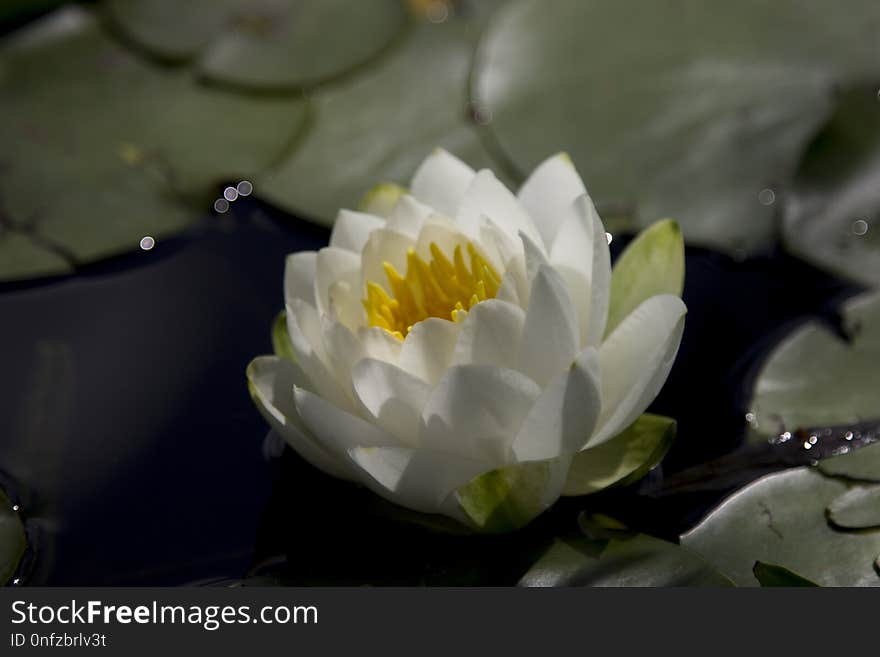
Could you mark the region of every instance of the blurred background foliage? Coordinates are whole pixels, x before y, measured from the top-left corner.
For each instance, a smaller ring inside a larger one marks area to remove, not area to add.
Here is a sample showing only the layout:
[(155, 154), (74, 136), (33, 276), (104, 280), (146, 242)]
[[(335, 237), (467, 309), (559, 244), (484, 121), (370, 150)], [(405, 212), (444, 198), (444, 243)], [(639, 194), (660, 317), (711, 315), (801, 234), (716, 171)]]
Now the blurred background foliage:
[[(880, 306), (872, 290), (880, 281), (880, 4), (870, 0), (744, 0), (724, 3), (693, 0), (153, 0), (5, 0), (0, 8), (0, 279), (14, 290), (30, 281), (57, 280), (138, 249), (145, 235), (157, 241), (203, 229), (206, 216), (223, 228), (223, 188), (246, 180), (258, 201), (297, 228), (296, 240), (244, 226), (237, 240), (264, 259), (292, 248), (315, 248), (325, 238), (297, 221), (330, 226), (339, 207), (356, 207), (377, 182), (405, 183), (430, 149), (441, 145), (477, 168), (491, 167), (514, 189), (540, 160), (559, 150), (570, 152), (615, 239), (666, 216), (678, 219), (688, 244), (688, 332), (669, 386), (684, 398), (709, 394), (697, 374), (723, 372), (742, 399), (749, 445), (777, 448), (774, 464), (802, 466), (748, 484), (691, 529), (691, 515), (655, 533), (684, 547), (628, 531), (608, 534), (587, 527), (553, 543), (527, 573), (520, 563), (498, 580), (531, 584), (755, 584), (798, 573), (820, 584), (880, 584), (876, 562), (880, 553), (878, 447), (854, 450), (878, 438), (880, 391), (874, 370), (880, 359)], [(180, 399), (222, 353), (231, 372), (253, 349), (243, 336), (275, 309), (254, 291), (277, 277), (267, 264), (248, 282), (227, 271), (213, 236), (196, 247), (201, 276), (175, 262), (158, 278), (134, 271), (128, 282), (169, 315), (187, 317), (164, 361), (188, 372), (174, 381)], [(46, 365), (33, 412), (73, 418), (76, 349), (51, 341), (34, 345)], [(46, 428), (29, 414), (5, 438), (32, 479), (62, 470), (58, 454), (34, 467), (42, 449), (30, 444)], [(22, 552), (22, 523), (0, 496), (0, 580), (9, 578)], [(89, 280), (75, 294), (54, 290), (50, 299), (71, 316), (83, 305), (100, 313), (110, 294)], [(141, 328), (157, 317), (118, 297), (133, 343), (158, 353), (166, 342)], [(725, 427), (720, 400), (679, 413), (681, 434), (693, 442), (707, 420)], [(232, 290), (241, 309), (234, 346), (223, 333), (222, 293), (212, 288), (218, 279)], [(142, 450), (174, 415), (163, 397), (151, 401), (155, 426), (143, 426), (134, 442)], [(103, 354), (113, 335), (87, 328), (70, 339), (87, 354)], [(10, 300), (5, 313), (31, 312), (44, 325), (52, 316), (35, 299)], [(197, 314), (169, 293), (179, 287), (203, 304)], [(87, 380), (109, 379), (94, 357), (85, 368)], [(737, 339), (728, 345), (711, 343), (718, 326)], [(23, 345), (32, 331), (23, 325), (7, 333)], [(89, 389), (87, 402), (100, 408), (102, 392)], [(317, 563), (327, 551), (324, 543), (307, 557)], [(844, 302), (834, 296), (841, 289), (861, 294)], [(329, 568), (350, 557), (329, 553)], [(816, 307), (831, 302), (832, 311), (817, 317)], [(751, 369), (727, 372), (743, 359)]]
[[(876, 244), (878, 143), (876, 34), (880, 25), (880, 5), (854, 0), (844, 12), (831, 0), (719, 3), (665, 0), (650, 3), (556, 0), (550, 6), (534, 1), (374, 0), (354, 3), (341, 0), (108, 0), (64, 7), (9, 33), (0, 47), (0, 126), (2, 141), (0, 280), (14, 280), (69, 272), (79, 265), (134, 249), (143, 235), (162, 237), (183, 229), (206, 211), (224, 182), (249, 179), (257, 196), (297, 215), (328, 225), (339, 207), (353, 207), (378, 180), (405, 184), (417, 163), (433, 146), (442, 146), (478, 167), (492, 166), (513, 186), (544, 157), (559, 150), (569, 151), (610, 221), (630, 231), (667, 215), (678, 219), (689, 242), (743, 257), (771, 249), (778, 239), (803, 258), (870, 285), (880, 279), (880, 258)], [(5, 2), (0, 18), (8, 27), (62, 2)]]

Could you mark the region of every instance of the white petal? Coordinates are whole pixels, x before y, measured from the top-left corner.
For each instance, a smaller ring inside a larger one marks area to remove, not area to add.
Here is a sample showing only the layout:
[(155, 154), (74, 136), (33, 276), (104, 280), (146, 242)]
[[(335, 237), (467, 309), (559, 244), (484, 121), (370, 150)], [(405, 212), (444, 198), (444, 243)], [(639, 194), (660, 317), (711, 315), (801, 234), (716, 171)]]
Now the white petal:
[(322, 398), (299, 387), (295, 387), (294, 394), (296, 408), (306, 427), (325, 449), (329, 450), (342, 459), (350, 459), (349, 451), (359, 447), (383, 447), (400, 446), (399, 441), (386, 432), (358, 417), (341, 409)]
[(366, 316), (362, 301), (363, 301), (362, 287), (359, 283), (353, 287), (352, 282), (345, 280), (340, 280), (330, 285), (328, 292), (329, 304), (329, 316), (336, 319), (351, 330), (356, 331), (366, 323)]
[(686, 308), (681, 299), (672, 295), (657, 295), (646, 300), (623, 320), (599, 348), (603, 406), (596, 432), (585, 446), (594, 447), (615, 436), (635, 421), (654, 399), (668, 376), (677, 352), (683, 331)]
[(589, 347), (580, 353), (570, 368), (556, 376), (543, 391), (540, 397), (530, 411), (513, 445), (513, 450), (518, 461), (537, 460), (553, 458), (563, 454), (572, 454), (581, 449), (593, 432), (601, 410), (599, 355), (595, 348)]
[(526, 271), (529, 285), (531, 285), (540, 267), (550, 264), (541, 245), (526, 234), (521, 231), (518, 235), (521, 241), (525, 258)]
[(304, 251), (288, 255), (285, 262), (284, 287), (285, 304), (289, 304), (295, 299), (301, 299), (310, 304), (315, 305), (314, 285), (317, 253), (314, 251)]
[(338, 213), (332, 229), (329, 245), (335, 247), (359, 253), (361, 252), (371, 232), (385, 225), (385, 220), (372, 214), (344, 209)]
[(407, 266), (407, 253), (414, 243), (413, 238), (387, 228), (383, 228), (372, 232), (362, 252), (362, 279), (364, 287), (369, 282), (377, 283), (388, 290), (389, 286), (384, 267), (385, 262), (390, 262), (401, 275), (405, 275)]
[(404, 444), (417, 445), (421, 412), (430, 391), (428, 384), (411, 374), (389, 363), (372, 359), (363, 359), (355, 365), (352, 371), (352, 380), (357, 397), (374, 420), (376, 425), (395, 436)]
[(429, 318), (415, 324), (408, 334), (401, 349), (399, 363), (400, 367), (433, 385), (443, 376), (452, 359), (460, 325), (451, 321), (435, 318)]
[(388, 221), (388, 228), (395, 231), (406, 235), (414, 239), (419, 233), (424, 223), (434, 212), (433, 207), (421, 203), (410, 195), (404, 195), (399, 200), (392, 211)]
[(533, 219), (546, 245), (553, 243), (566, 210), (576, 198), (586, 191), (583, 183), (568, 155), (563, 152), (547, 159), (536, 168), (522, 186), (517, 197)]
[(431, 243), (435, 244), (444, 255), (451, 259), (456, 247), (461, 247), (465, 255), (467, 254), (466, 248), (470, 240), (467, 236), (460, 232), (454, 224), (436, 220), (432, 219), (424, 224), (416, 240), (415, 247), (416, 252), (419, 256), (427, 261), (433, 258), (430, 248)]
[(473, 237), (478, 237), (480, 225), (485, 216), (513, 238), (522, 231), (537, 244), (543, 244), (542, 239), (530, 217), (515, 197), (494, 175), (490, 170), (484, 169), (477, 173), (461, 200), (456, 219), (463, 232)]
[(360, 275), (361, 259), (359, 255), (351, 251), (335, 247), (325, 247), (318, 252), (316, 262), (315, 284), (314, 293), (317, 311), (322, 314), (330, 314), (330, 286), (338, 282), (344, 282), (352, 289), (359, 289), (361, 285)]
[(443, 149), (435, 149), (433, 153), (425, 159), (414, 174), (410, 187), (412, 194), (418, 199), (450, 217), (455, 216), (460, 201), (475, 174), (472, 168)]
[(363, 346), (364, 352), (364, 356), (388, 362), (394, 364), (398, 364), (403, 343), (385, 330), (378, 327), (362, 327), (358, 332), (358, 336)]
[(289, 337), (297, 360), (311, 383), (310, 389), (344, 408), (352, 405), (349, 397), (340, 386), (337, 378), (331, 371), (327, 363), (324, 348), (324, 339), (322, 323), (317, 311), (309, 304), (299, 299), (295, 299), (286, 309), (286, 317)]
[(517, 357), (525, 319), (525, 313), (519, 306), (496, 299), (488, 299), (472, 308), (461, 325), (452, 361), (454, 365), (471, 364), (493, 365), (509, 369), (516, 369)]
[(496, 298), (519, 306), (525, 309), (528, 305), (530, 288), (526, 267), (524, 254), (520, 254), (508, 261), (507, 268), (502, 277), (502, 281), (497, 294)]
[(611, 270), (609, 250), (604, 228), (589, 196), (583, 193), (563, 214), (564, 218), (550, 253), (550, 261), (568, 283), (578, 315), (580, 346), (598, 345), (603, 335), (608, 312)]
[(351, 385), (351, 367), (365, 356), (362, 343), (349, 329), (340, 323), (325, 317), (322, 321), (322, 340), (324, 347), (324, 361), (339, 387), (347, 396), (354, 400), (353, 389)]
[(481, 365), (463, 365), (450, 368), (432, 392), (422, 413), (421, 445), (426, 448), (452, 452), (471, 458), (499, 465), (510, 461), (511, 455), (509, 448), (529, 410), (540, 394), (540, 389), (532, 380), (517, 371)]
[(246, 372), (250, 391), (259, 410), (269, 424), (293, 449), (314, 466), (331, 475), (348, 479), (354, 478), (346, 462), (338, 458), (325, 449), (310, 436), (298, 415), (294, 402), (294, 387), (307, 385), (306, 376), (297, 365), (287, 359), (265, 356), (254, 359), (249, 365)]
[(542, 387), (558, 374), (570, 366), (578, 352), (578, 331), (576, 315), (566, 286), (560, 275), (549, 266), (541, 266), (538, 271), (532, 285), (519, 354), (519, 370), (529, 376)]
[(445, 512), (444, 501), (458, 488), (490, 468), (485, 463), (461, 457), (450, 453), (420, 449), (396, 448), (358, 448), (351, 453), (354, 462), (369, 474), (372, 480), (371, 489), (392, 502), (423, 513), (434, 513)]

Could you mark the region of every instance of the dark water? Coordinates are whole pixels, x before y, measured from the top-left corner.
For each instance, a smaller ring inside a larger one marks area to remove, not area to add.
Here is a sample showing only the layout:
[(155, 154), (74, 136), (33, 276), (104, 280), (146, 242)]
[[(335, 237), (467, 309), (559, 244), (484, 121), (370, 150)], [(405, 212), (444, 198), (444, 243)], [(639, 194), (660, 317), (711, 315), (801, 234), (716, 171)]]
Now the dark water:
[[(671, 537), (697, 520), (725, 492), (723, 484), (709, 490), (648, 498), (628, 489), (586, 501), (568, 499), (503, 550), (496, 539), (463, 539), (427, 533), (393, 521), (372, 496), (314, 471), (289, 452), (267, 463), (260, 450), (267, 428), (249, 400), (244, 378), (244, 367), (254, 355), (270, 352), (269, 325), (282, 305), (282, 273), (286, 253), (325, 245), (329, 231), (281, 215), (250, 201), (238, 201), (233, 215), (207, 218), (189, 234), (61, 279), (0, 287), (0, 353), (5, 375), (0, 380), (0, 460), (3, 483), (24, 509), (34, 550), (28, 582), (55, 584), (175, 584), (215, 577), (239, 578), (251, 567), (298, 583), (512, 583), (548, 535), (565, 530), (587, 504), (613, 510)], [(740, 262), (710, 251), (688, 248), (685, 299), (689, 309), (683, 343), (672, 374), (651, 410), (678, 418), (680, 434), (662, 469), (666, 479), (733, 450), (742, 442), (747, 384), (762, 356), (796, 323), (817, 316), (837, 327), (836, 305), (856, 289), (777, 252)], [(738, 473), (730, 488), (768, 465), (747, 454), (731, 466)], [(641, 488), (662, 487), (664, 478), (657, 472)], [(627, 240), (617, 237), (612, 245), (616, 254)]]

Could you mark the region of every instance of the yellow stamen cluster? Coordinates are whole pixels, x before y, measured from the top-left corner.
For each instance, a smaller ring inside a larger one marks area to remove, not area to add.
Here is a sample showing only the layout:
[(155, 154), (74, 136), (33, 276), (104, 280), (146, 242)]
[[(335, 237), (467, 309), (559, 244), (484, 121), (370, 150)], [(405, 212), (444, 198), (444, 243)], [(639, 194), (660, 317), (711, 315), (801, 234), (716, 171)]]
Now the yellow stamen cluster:
[(480, 255), (472, 244), (467, 245), (468, 264), (461, 246), (455, 248), (452, 260), (446, 257), (435, 243), (430, 243), (431, 260), (427, 262), (412, 249), (408, 250), (406, 275), (402, 276), (390, 262), (383, 263), (391, 295), (378, 283), (371, 281), (366, 284), (367, 298), (363, 300), (369, 325), (381, 327), (402, 341), (417, 322), (433, 317), (459, 322), (463, 320), (469, 310), (479, 302), (496, 296), (501, 280), (494, 268)]

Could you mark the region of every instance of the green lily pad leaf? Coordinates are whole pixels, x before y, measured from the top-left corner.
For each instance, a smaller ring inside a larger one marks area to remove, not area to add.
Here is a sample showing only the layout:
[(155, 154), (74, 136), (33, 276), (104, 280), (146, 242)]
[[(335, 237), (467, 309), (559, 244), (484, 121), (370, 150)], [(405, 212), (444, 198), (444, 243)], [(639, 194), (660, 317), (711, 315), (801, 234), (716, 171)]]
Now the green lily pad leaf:
[(810, 144), (795, 177), (794, 186), (787, 198), (783, 227), (783, 234), (786, 246), (799, 256), (831, 271), (869, 285), (880, 283), (880, 164), (880, 107), (877, 96), (877, 85), (853, 88), (841, 95), (835, 113)]
[(615, 262), (612, 272), (610, 298), (606, 334), (610, 334), (618, 324), (645, 300), (659, 294), (670, 294), (681, 296), (684, 284), (685, 269), (684, 242), (680, 228), (675, 221), (666, 219), (655, 223), (640, 233), (627, 247)]
[(756, 578), (762, 587), (818, 587), (818, 585), (810, 580), (803, 577), (782, 566), (764, 563), (757, 560), (753, 567), (753, 572)]
[(688, 241), (734, 252), (756, 250), (775, 237), (774, 200), (789, 181), (806, 141), (832, 110), (832, 85), (880, 73), (874, 38), (880, 24), (880, 4), (867, 0), (858, 1), (843, 12), (833, 0), (709, 3), (698, 0), (649, 2), (638, 8), (612, 0), (559, 0), (550, 12), (540, 0), (512, 1), (493, 19), (482, 43), (472, 86), (473, 101), (491, 112), (490, 128), (500, 147), (521, 171), (529, 171), (549, 154), (564, 149), (573, 156), (595, 200), (633, 206), (642, 226), (668, 215), (678, 220)]
[(828, 475), (845, 477), (852, 480), (871, 482), (880, 482), (880, 444), (866, 446), (857, 450), (821, 461), (818, 466), (821, 471)]
[(579, 452), (573, 459), (563, 493), (570, 496), (594, 493), (614, 485), (624, 485), (639, 480), (662, 460), (674, 440), (676, 433), (676, 421), (670, 418), (644, 413), (634, 423), (618, 436), (602, 445)]
[(558, 539), (519, 582), (520, 586), (540, 587), (557, 586), (615, 587), (677, 587), (684, 586), (731, 587), (731, 581), (716, 571), (697, 555), (685, 548), (647, 535), (635, 535), (624, 539), (613, 539), (607, 542), (584, 539), (564, 541)]
[(548, 500), (548, 493), (553, 487), (554, 480), (564, 475), (563, 463), (551, 461), (533, 461), (495, 469), (476, 477), (456, 491), (459, 505), (476, 530), (486, 533), (503, 533), (524, 527), (556, 500), (554, 495)]
[(24, 527), (17, 511), (13, 510), (13, 505), (4, 492), (0, 489), (0, 586), (4, 585), (11, 580), (26, 549), (26, 537)]
[[(80, 7), (59, 10), (9, 37), (0, 51), (0, 66), (6, 71), (0, 78), (0, 165), (0, 202), (8, 233), (25, 233), (30, 238), (33, 261), (9, 269), (8, 278), (63, 271), (58, 258), (66, 259), (66, 268), (135, 249), (144, 235), (158, 238), (175, 233), (205, 214), (219, 182), (251, 176), (277, 158), (304, 124), (305, 108), (301, 100), (243, 96), (197, 85), (187, 71), (151, 67), (104, 35), (93, 15)], [(50, 260), (45, 250), (60, 256)]]
[(252, 89), (296, 89), (335, 77), (369, 60), (386, 48), (409, 22), (405, 9), (400, 0), (373, 0), (369, 2), (352, 2), (341, 0), (200, 0), (181, 3), (174, 0), (108, 0), (105, 6), (111, 19), (127, 37), (159, 58), (172, 61), (195, 59), (197, 70), (206, 78), (216, 82)]
[(12, 230), (0, 231), (0, 280), (7, 281), (23, 280), (63, 274), (73, 271), (70, 263), (61, 255), (52, 250), (34, 242), (31, 238), (23, 233)]
[(798, 428), (854, 424), (864, 420), (877, 420), (880, 409), (880, 388), (876, 384), (876, 364), (880, 358), (880, 295), (868, 294), (849, 300), (840, 307), (844, 325), (853, 336), (849, 344), (817, 321), (808, 322), (793, 332), (778, 345), (762, 367), (756, 379), (749, 407), (752, 415), (756, 441), (787, 431), (793, 432)]
[(797, 468), (762, 478), (733, 494), (694, 528), (681, 537), (681, 544), (700, 554), (710, 563), (740, 586), (757, 586), (752, 569), (756, 559), (767, 563), (782, 564), (822, 586), (880, 586), (880, 580), (871, 563), (880, 551), (880, 531), (856, 532), (840, 532), (829, 526), (825, 516), (825, 508), (846, 490), (846, 485), (807, 468)]
[(493, 166), (467, 113), (466, 83), (473, 49), (475, 27), (473, 23), (450, 19), (444, 24), (425, 24), (412, 31), (398, 48), (364, 73), (314, 93), (314, 125), (292, 154), (277, 167), (257, 180), (256, 192), (264, 199), (284, 209), (329, 225), (340, 208), (356, 208), (365, 193), (378, 183), (389, 182), (407, 185), (418, 164), (436, 147), (443, 147), (476, 168)]
[(880, 486), (863, 487), (859, 486), (851, 489), (831, 502), (827, 510), (828, 520), (838, 528), (851, 529), (880, 528)]

